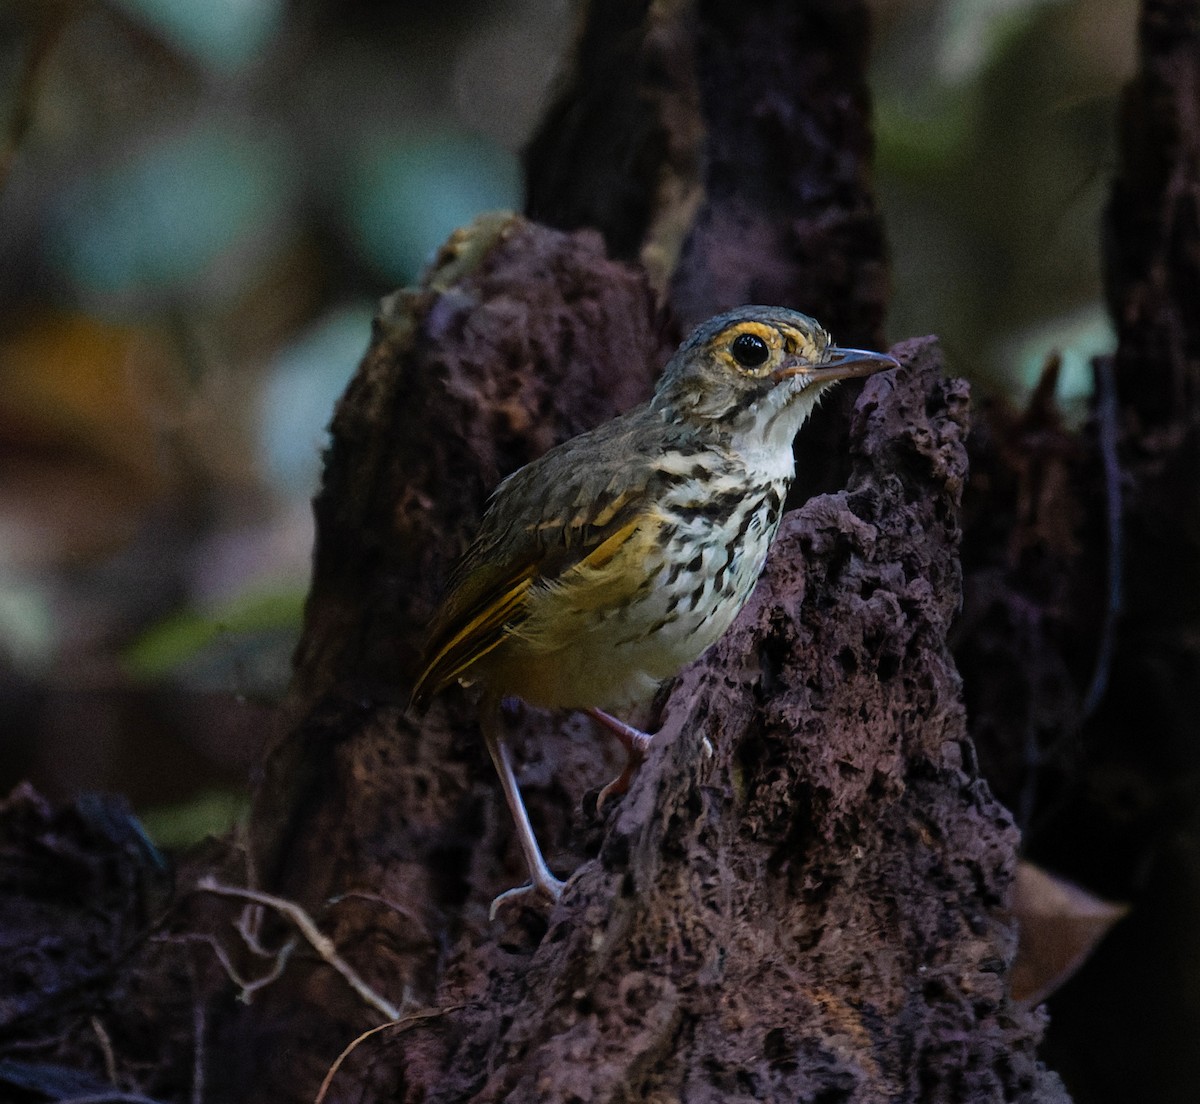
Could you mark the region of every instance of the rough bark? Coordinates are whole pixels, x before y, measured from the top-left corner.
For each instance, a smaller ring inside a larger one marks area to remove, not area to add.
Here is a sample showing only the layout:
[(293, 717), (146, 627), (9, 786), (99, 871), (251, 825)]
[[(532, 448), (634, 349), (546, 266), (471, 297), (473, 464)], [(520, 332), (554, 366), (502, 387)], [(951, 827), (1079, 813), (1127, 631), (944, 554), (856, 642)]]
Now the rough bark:
[(1041, 1021), (1007, 1001), (1005, 974), (1015, 935), (1003, 903), (1015, 861), (1016, 830), (976, 773), (945, 631), (959, 604), (958, 503), (966, 473), (967, 387), (943, 380), (937, 348), (928, 340), (898, 348), (907, 367), (869, 382), (854, 411), (854, 472), (846, 491), (814, 499), (787, 517), (756, 595), (727, 637), (680, 678), (666, 704), (659, 745), (629, 795), (606, 821), (598, 858), (580, 868), (537, 944), (514, 947), (503, 932), (452, 957), (437, 1002), (462, 1009), (392, 1041), (388, 1065), (404, 1071), (400, 1099), (434, 1101), (524, 1099), (571, 1101), (696, 1100), (1066, 1100), (1033, 1054)]
[[(654, 361), (664, 358), (653, 300), (643, 276), (605, 256), (597, 234), (565, 234), (509, 217), (480, 222), (451, 243), (421, 287), (386, 302), (373, 346), (335, 415), (325, 483), (316, 505), (319, 528), (313, 583), (297, 665), (293, 705), (298, 723), (269, 757), (254, 824), (258, 869), (266, 884), (315, 909), (337, 898), (335, 926), (372, 952), (355, 963), (379, 990), (405, 996), (412, 1007), (433, 1000), (449, 946), (488, 937), (487, 902), (519, 877), (520, 862), (467, 694), (445, 693), (421, 719), (405, 711), (415, 655), (440, 584), (465, 544), (491, 487), (504, 475), (560, 440), (613, 415), (649, 393)], [(290, 1053), (264, 1060), (258, 1048), (242, 1051), (253, 1099), (278, 1100), (312, 1090), (365, 1011), (339, 979), (326, 973), (288, 978), (247, 1011), (245, 1033), (254, 1039), (265, 1018), (288, 1009), (306, 1041), (303, 1075)], [(525, 794), (550, 854), (567, 867), (583, 861), (570, 836), (595, 760), (578, 724), (530, 714), (519, 724), (526, 764)]]

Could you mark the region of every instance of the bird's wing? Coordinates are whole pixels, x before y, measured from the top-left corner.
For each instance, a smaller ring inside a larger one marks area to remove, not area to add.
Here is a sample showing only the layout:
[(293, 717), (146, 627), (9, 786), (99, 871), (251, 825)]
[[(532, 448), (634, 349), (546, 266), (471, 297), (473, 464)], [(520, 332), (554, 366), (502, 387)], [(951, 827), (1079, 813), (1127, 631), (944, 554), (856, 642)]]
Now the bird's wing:
[[(504, 641), (528, 615), (533, 588), (562, 581), (571, 569), (604, 568), (643, 524), (654, 491), (653, 480), (628, 480), (628, 465), (643, 455), (648, 445), (635, 426), (623, 426), (619, 421), (569, 442), (517, 472), (498, 487), (476, 537), (452, 575), (446, 596), (434, 617), (412, 699), (418, 705), (467, 672), (469, 668)], [(546, 479), (548, 462), (552, 464), (553, 479)]]
[[(422, 657), (422, 669), (412, 693), (413, 702), (422, 705), (435, 693), (458, 678), (472, 665), (499, 645), (512, 627), (522, 619), (529, 589), (537, 577), (536, 563), (530, 562), (520, 565), (516, 571), (506, 576), (481, 580), (482, 571), (469, 574), (463, 579), (462, 590), (475, 593), (462, 594), (453, 590), (435, 617), (428, 643)], [(488, 577), (496, 574), (487, 570)]]

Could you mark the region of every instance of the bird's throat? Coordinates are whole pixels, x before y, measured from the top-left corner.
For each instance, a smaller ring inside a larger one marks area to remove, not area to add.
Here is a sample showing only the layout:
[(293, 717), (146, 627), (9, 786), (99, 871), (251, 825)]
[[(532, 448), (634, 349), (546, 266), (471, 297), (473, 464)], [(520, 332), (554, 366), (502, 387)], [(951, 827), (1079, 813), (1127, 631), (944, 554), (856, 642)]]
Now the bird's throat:
[(791, 480), (794, 474), (793, 440), (818, 403), (826, 387), (814, 386), (800, 390), (784, 384), (767, 393), (746, 412), (746, 417), (733, 433), (731, 447), (743, 460), (748, 470), (767, 479)]

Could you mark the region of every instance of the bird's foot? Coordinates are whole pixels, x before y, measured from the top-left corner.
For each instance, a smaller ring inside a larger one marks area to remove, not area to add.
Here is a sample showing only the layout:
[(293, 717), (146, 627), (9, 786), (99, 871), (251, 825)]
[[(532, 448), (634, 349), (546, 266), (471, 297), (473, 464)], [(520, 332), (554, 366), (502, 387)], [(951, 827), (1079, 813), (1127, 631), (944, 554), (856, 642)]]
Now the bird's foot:
[(525, 901), (529, 898), (534, 898), (543, 903), (547, 902), (552, 905), (558, 902), (561, 898), (565, 883), (556, 878), (547, 869), (537, 882), (531, 882), (505, 891), (495, 897), (489, 909), (489, 921), (494, 921), (500, 906)]
[(599, 709), (588, 709), (589, 715), (615, 735), (627, 752), (627, 763), (622, 772), (598, 793), (596, 807), (598, 813), (609, 797), (622, 795), (627, 792), (636, 773), (644, 761), (653, 740), (653, 736), (622, 721)]
[(642, 759), (635, 760), (631, 758), (619, 775), (603, 787), (597, 795), (596, 804), (597, 814), (601, 811), (606, 801), (613, 796), (621, 796), (627, 792), (634, 776), (641, 765)]

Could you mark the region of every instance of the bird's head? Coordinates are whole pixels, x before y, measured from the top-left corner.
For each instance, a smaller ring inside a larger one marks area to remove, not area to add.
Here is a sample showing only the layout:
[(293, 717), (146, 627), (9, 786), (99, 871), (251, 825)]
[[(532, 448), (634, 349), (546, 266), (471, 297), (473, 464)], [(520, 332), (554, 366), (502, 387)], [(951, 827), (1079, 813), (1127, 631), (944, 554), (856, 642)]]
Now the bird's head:
[(669, 419), (698, 423), (737, 435), (768, 438), (780, 444), (789, 443), (824, 391), (838, 380), (868, 375), (881, 369), (897, 367), (899, 362), (886, 354), (838, 347), (820, 323), (799, 312), (780, 307), (746, 306), (719, 315), (698, 326), (679, 348), (663, 372), (652, 406)]

